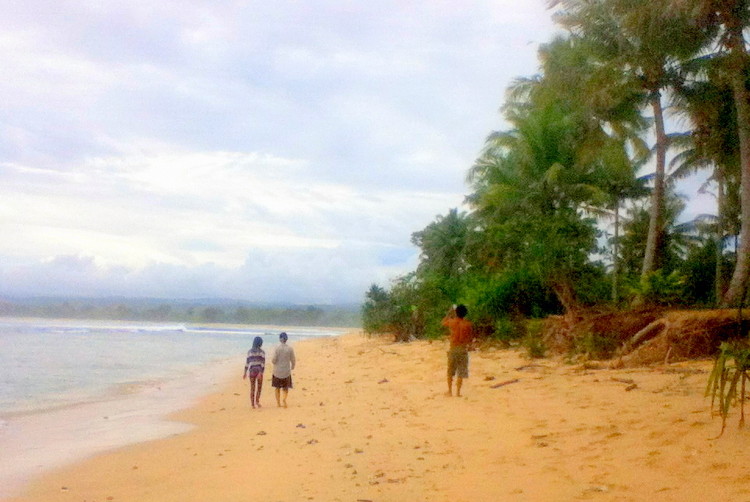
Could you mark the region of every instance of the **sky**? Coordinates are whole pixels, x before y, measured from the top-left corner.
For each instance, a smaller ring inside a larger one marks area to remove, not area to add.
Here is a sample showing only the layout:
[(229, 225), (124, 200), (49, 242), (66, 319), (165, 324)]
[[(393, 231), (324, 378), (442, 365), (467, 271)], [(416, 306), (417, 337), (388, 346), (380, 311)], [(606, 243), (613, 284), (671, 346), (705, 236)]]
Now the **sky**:
[(387, 287), (392, 279), (417, 267), (419, 250), (411, 244), (411, 234), (462, 203), (469, 190), (464, 179), (490, 131), (504, 128), (499, 110), (511, 81), (538, 73), (537, 48), (556, 32), (544, 0), (394, 0), (372, 1), (106, 0), (0, 0), (0, 68), (0, 296), (44, 296), (193, 298), (216, 297), (253, 301), (328, 304), (360, 302), (371, 283)]

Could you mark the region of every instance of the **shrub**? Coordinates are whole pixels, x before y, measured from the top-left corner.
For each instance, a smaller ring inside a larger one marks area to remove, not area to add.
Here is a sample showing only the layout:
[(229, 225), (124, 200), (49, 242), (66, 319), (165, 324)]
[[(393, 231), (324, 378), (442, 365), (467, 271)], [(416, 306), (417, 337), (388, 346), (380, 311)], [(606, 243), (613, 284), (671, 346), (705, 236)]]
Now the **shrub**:
[(614, 337), (596, 333), (590, 331), (579, 337), (574, 342), (573, 349), (574, 353), (583, 354), (589, 358), (594, 359), (605, 359), (609, 358), (618, 346), (618, 340)]
[(504, 316), (495, 320), (494, 328), (492, 337), (497, 340), (509, 344), (522, 339), (526, 334), (525, 320), (521, 318), (515, 319), (508, 316)]
[(526, 332), (522, 340), (522, 345), (526, 348), (528, 356), (532, 358), (541, 358), (545, 357), (547, 348), (543, 338), (543, 322), (540, 320), (529, 320), (526, 324)]
[(638, 282), (629, 286), (630, 292), (634, 297), (640, 297), (646, 304), (655, 305), (669, 306), (681, 303), (684, 292), (685, 277), (675, 270), (666, 276), (661, 269), (649, 274)]

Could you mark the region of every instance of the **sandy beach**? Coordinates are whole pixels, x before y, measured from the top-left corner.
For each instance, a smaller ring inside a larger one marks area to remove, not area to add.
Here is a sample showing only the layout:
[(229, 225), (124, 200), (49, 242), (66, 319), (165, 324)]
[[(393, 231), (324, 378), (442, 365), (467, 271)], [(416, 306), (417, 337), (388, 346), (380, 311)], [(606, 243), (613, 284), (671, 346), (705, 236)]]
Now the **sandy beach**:
[(729, 420), (726, 432), (720, 438), (721, 419), (710, 414), (710, 400), (704, 397), (710, 360), (634, 369), (589, 369), (549, 359), (530, 361), (520, 351), (489, 348), (472, 352), (469, 377), (460, 398), (445, 396), (445, 341), (393, 344), (391, 337), (367, 337), (353, 332), (344, 336), (307, 340), (294, 344), (298, 361), (288, 408), (276, 408), (268, 369), (260, 411), (251, 409), (241, 364), (222, 392), (208, 396), (197, 406), (171, 418), (194, 425), (191, 431), (109, 452), (48, 473), (28, 486), (22, 495), (7, 501), (157, 501), (396, 501), (550, 501), (583, 500), (622, 501), (661, 500), (667, 501), (750, 500), (750, 475), (746, 469), (750, 432), (737, 426), (737, 412)]

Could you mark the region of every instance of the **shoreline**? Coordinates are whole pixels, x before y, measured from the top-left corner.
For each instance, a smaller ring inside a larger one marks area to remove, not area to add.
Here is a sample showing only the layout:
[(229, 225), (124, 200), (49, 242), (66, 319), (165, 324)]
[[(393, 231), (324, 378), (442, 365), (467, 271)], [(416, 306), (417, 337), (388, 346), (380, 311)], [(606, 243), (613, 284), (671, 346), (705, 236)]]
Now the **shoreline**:
[(5, 421), (10, 421), (55, 413), (62, 412), (92, 405), (97, 405), (114, 402), (131, 397), (149, 393), (155, 389), (159, 390), (165, 387), (178, 386), (180, 381), (188, 381), (194, 379), (205, 371), (212, 372), (217, 368), (236, 362), (237, 357), (203, 363), (193, 369), (183, 368), (175, 370), (181, 374), (177, 377), (160, 375), (145, 380), (113, 383), (108, 387), (92, 391), (80, 390), (78, 394), (68, 393), (64, 399), (46, 404), (33, 403), (0, 412), (0, 425)]
[[(547, 359), (528, 361), (519, 351), (490, 349), (471, 353), (470, 378), (464, 383), (463, 398), (445, 397), (445, 342), (420, 341), (400, 345), (383, 336), (369, 338), (353, 333), (294, 342), (298, 363), (287, 409), (276, 408), (267, 369), (260, 411), (250, 409), (246, 382), (240, 378), (241, 368), (194, 406), (171, 415), (168, 420), (191, 424), (190, 431), (119, 448), (46, 473), (32, 481), (19, 496), (3, 499), (8, 502), (111, 500), (165, 501), (194, 500), (230, 501), (244, 499), (295, 501), (496, 500), (696, 500), (750, 498), (750, 480), (741, 461), (750, 443), (750, 433), (737, 427), (738, 413), (732, 413), (723, 436), (717, 439), (722, 420), (710, 415), (710, 400), (703, 396), (711, 361), (697, 361), (644, 368), (592, 370)], [(286, 475), (280, 483), (279, 469)]]
[(5, 413), (0, 421), (0, 500), (17, 494), (30, 481), (55, 469), (130, 445), (158, 439), (191, 430), (191, 424), (170, 419), (173, 414), (195, 405), (208, 394), (227, 384), (236, 367), (236, 359), (208, 363), (178, 378), (138, 384), (136, 390), (101, 395), (81, 401), (44, 408)]
[[(174, 412), (194, 405), (206, 395), (225, 386), (243, 360), (251, 336), (262, 336), (272, 351), (279, 326), (222, 325), (188, 326), (159, 323), (140, 323), (92, 320), (4, 319), (0, 343), (5, 347), (2, 378), (6, 384), (0, 398), (0, 499), (13, 495), (28, 481), (51, 469), (58, 468), (126, 445), (164, 437), (189, 430), (190, 426), (167, 418)], [(293, 341), (320, 336), (337, 336), (346, 330), (340, 329), (297, 326), (286, 329)], [(78, 351), (84, 354), (82, 361), (69, 357)], [(110, 358), (107, 353), (115, 351), (122, 361)], [(58, 359), (56, 351), (61, 351), (64, 357)]]

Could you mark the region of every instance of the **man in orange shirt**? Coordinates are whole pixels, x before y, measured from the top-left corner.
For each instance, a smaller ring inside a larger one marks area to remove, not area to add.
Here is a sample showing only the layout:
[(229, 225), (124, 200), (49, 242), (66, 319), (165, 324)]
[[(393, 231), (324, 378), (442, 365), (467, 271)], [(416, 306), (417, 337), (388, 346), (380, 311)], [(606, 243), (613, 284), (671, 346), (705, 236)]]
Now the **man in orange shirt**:
[(452, 396), (453, 377), (457, 375), (456, 386), (456, 395), (460, 398), (462, 384), (464, 378), (468, 378), (468, 349), (473, 339), (472, 327), (472, 323), (464, 318), (468, 311), (465, 305), (459, 305), (451, 308), (448, 313), (442, 321), (442, 325), (448, 327), (450, 331), (450, 348), (448, 352), (448, 366), (447, 377), (448, 391), (447, 395)]

